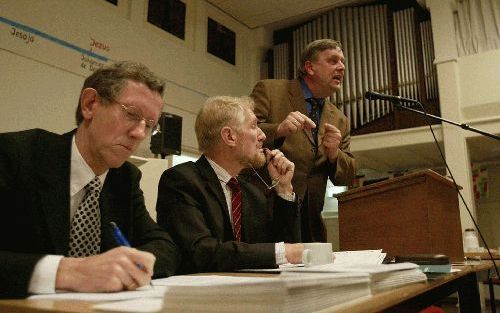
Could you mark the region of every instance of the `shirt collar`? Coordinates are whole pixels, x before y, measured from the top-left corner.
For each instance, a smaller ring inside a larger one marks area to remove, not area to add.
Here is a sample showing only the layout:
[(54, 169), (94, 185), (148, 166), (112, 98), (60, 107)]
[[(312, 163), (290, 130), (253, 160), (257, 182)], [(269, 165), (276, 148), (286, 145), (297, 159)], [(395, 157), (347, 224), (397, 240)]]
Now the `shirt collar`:
[(304, 80), (305, 79), (300, 79), (300, 83), (302, 92), (303, 92), (304, 98), (306, 100), (313, 97), (312, 93)]
[[(71, 156), (70, 183), (70, 197), (74, 196), (77, 193), (81, 190), (96, 176), (95, 174), (87, 163), (83, 158), (76, 145), (75, 135), (72, 139)], [(98, 176), (101, 182), (102, 186), (103, 185), (109, 170), (106, 170), (103, 174)]]
[(316, 99), (317, 103), (322, 107), (324, 103), (325, 99), (323, 98), (314, 98), (312, 93), (308, 86), (307, 85), (304, 79), (300, 79), (301, 90), (302, 90), (304, 97), (305, 100), (307, 101), (312, 98)]
[(232, 177), (227, 171), (216, 163), (216, 162), (205, 156), (207, 160), (213, 169), (217, 176), (219, 180), (225, 184), (227, 184)]

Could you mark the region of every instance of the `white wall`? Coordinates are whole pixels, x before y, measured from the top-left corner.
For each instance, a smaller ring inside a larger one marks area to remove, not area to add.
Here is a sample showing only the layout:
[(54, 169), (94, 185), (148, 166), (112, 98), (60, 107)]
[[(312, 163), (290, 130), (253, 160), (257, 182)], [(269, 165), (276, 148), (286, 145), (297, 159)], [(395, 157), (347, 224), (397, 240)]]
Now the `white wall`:
[[(482, 119), (500, 118), (500, 50), (491, 50), (483, 53), (460, 57), (458, 61), (460, 80), (460, 87), (461, 97), (460, 102), (464, 116), (467, 120)], [(498, 134), (500, 128), (496, 128)]]
[(500, 234), (499, 230), (500, 214), (500, 163), (498, 162), (493, 164), (486, 164), (483, 168), (487, 169), (488, 180), (488, 190), (487, 195), (478, 201), (477, 209), (478, 221), (483, 235), (490, 248), (500, 249)]
[(143, 191), (145, 203), (145, 205), (151, 217), (156, 221), (156, 206), (158, 190), (158, 184), (162, 174), (170, 166), (170, 160), (166, 159), (154, 159), (151, 158), (143, 160), (146, 162), (137, 165), (141, 171), (143, 178), (140, 183), (140, 186)]
[[(197, 0), (186, 0), (186, 37), (184, 41), (152, 25), (147, 22), (147, 0), (120, 0), (118, 7), (101, 0), (87, 0), (77, 1), (55, 0), (36, 1), (28, 0), (1, 0), (0, 5), (0, 50), (0, 104), (2, 111), (0, 118), (0, 132), (39, 127), (58, 132), (64, 132), (74, 127), (74, 113), (83, 79), (92, 72), (88, 69), (92, 61), (107, 63), (95, 57), (85, 57), (87, 69), (81, 68), (83, 54), (75, 48), (90, 50), (110, 61), (127, 59), (142, 62), (167, 81), (164, 111), (183, 116), (183, 150), (197, 151), (197, 144), (193, 130), (195, 115), (206, 97), (220, 94), (247, 95), (260, 75), (260, 61), (265, 49), (263, 30), (250, 30), (205, 2)], [(207, 17), (213, 18), (235, 32), (237, 49), (236, 67), (211, 55), (206, 52)], [(136, 155), (150, 156), (149, 142), (144, 142)], [(101, 42), (106, 49), (91, 47), (92, 41)], [(56, 39), (75, 46), (67, 47)], [(22, 27), (31, 27), (33, 31), (25, 31)], [(14, 23), (22, 24), (18, 28)]]

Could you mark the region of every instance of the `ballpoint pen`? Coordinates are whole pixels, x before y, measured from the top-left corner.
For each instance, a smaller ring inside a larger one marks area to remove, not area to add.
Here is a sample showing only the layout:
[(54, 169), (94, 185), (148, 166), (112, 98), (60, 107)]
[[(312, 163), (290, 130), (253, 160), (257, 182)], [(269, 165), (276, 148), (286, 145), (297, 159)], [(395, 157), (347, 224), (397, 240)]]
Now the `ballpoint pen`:
[[(116, 223), (111, 221), (110, 225), (113, 231), (113, 235), (117, 243), (122, 246), (131, 247), (130, 243), (128, 241), (122, 233)], [(153, 287), (151, 283), (148, 285), (141, 286), (137, 288), (135, 289), (137, 290), (145, 290), (149, 289)], [(146, 271), (145, 265), (141, 264), (136, 264), (138, 268), (144, 271)]]
[(110, 222), (110, 225), (113, 231), (113, 235), (117, 243), (122, 246), (131, 247), (130, 243), (129, 243), (120, 230), (115, 222)]
[[(116, 223), (111, 221), (110, 224), (111, 227), (113, 231), (113, 235), (117, 243), (122, 246), (131, 247), (130, 243), (128, 241), (122, 233), (120, 229), (118, 227)], [(141, 270), (145, 270), (145, 269), (144, 265), (140, 264), (137, 264), (137, 265)]]

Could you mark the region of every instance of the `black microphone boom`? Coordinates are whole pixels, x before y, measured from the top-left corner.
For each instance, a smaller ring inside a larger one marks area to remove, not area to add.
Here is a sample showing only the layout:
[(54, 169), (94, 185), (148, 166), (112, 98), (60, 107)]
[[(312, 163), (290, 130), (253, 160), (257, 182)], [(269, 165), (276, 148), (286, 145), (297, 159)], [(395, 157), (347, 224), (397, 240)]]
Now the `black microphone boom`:
[[(383, 94), (370, 91), (365, 92), (365, 99), (372, 100), (386, 100), (392, 102), (395, 106), (399, 108), (417, 113), (426, 117), (428, 117), (444, 122), (460, 127), (463, 129), (475, 132), (500, 141), (500, 136), (494, 134), (488, 133), (478, 129), (471, 127), (465, 123), (459, 124), (453, 121), (448, 120), (441, 117), (426, 113), (423, 106), (419, 101), (412, 99), (405, 98), (398, 96)], [(422, 109), (422, 111), (401, 105), (401, 103), (414, 103), (419, 105)]]
[(370, 100), (386, 100), (395, 103), (419, 103), (417, 100), (406, 98), (399, 96), (390, 95), (386, 94), (383, 94), (371, 91), (367, 91), (365, 94), (365, 99)]

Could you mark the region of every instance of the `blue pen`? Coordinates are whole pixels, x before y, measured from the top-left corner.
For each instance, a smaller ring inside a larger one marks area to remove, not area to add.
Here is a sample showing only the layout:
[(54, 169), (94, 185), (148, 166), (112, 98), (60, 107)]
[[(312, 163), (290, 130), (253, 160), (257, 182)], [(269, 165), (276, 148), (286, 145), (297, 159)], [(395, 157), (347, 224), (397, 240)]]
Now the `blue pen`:
[[(113, 235), (117, 243), (122, 246), (131, 247), (130, 243), (128, 241), (122, 233), (115, 222), (110, 222), (110, 225), (113, 231)], [(145, 270), (145, 269), (144, 265), (141, 264), (137, 264), (137, 265), (141, 270)]]
[(131, 247), (130, 243), (129, 243), (120, 230), (115, 222), (110, 222), (113, 232), (113, 235), (117, 243), (122, 246)]

